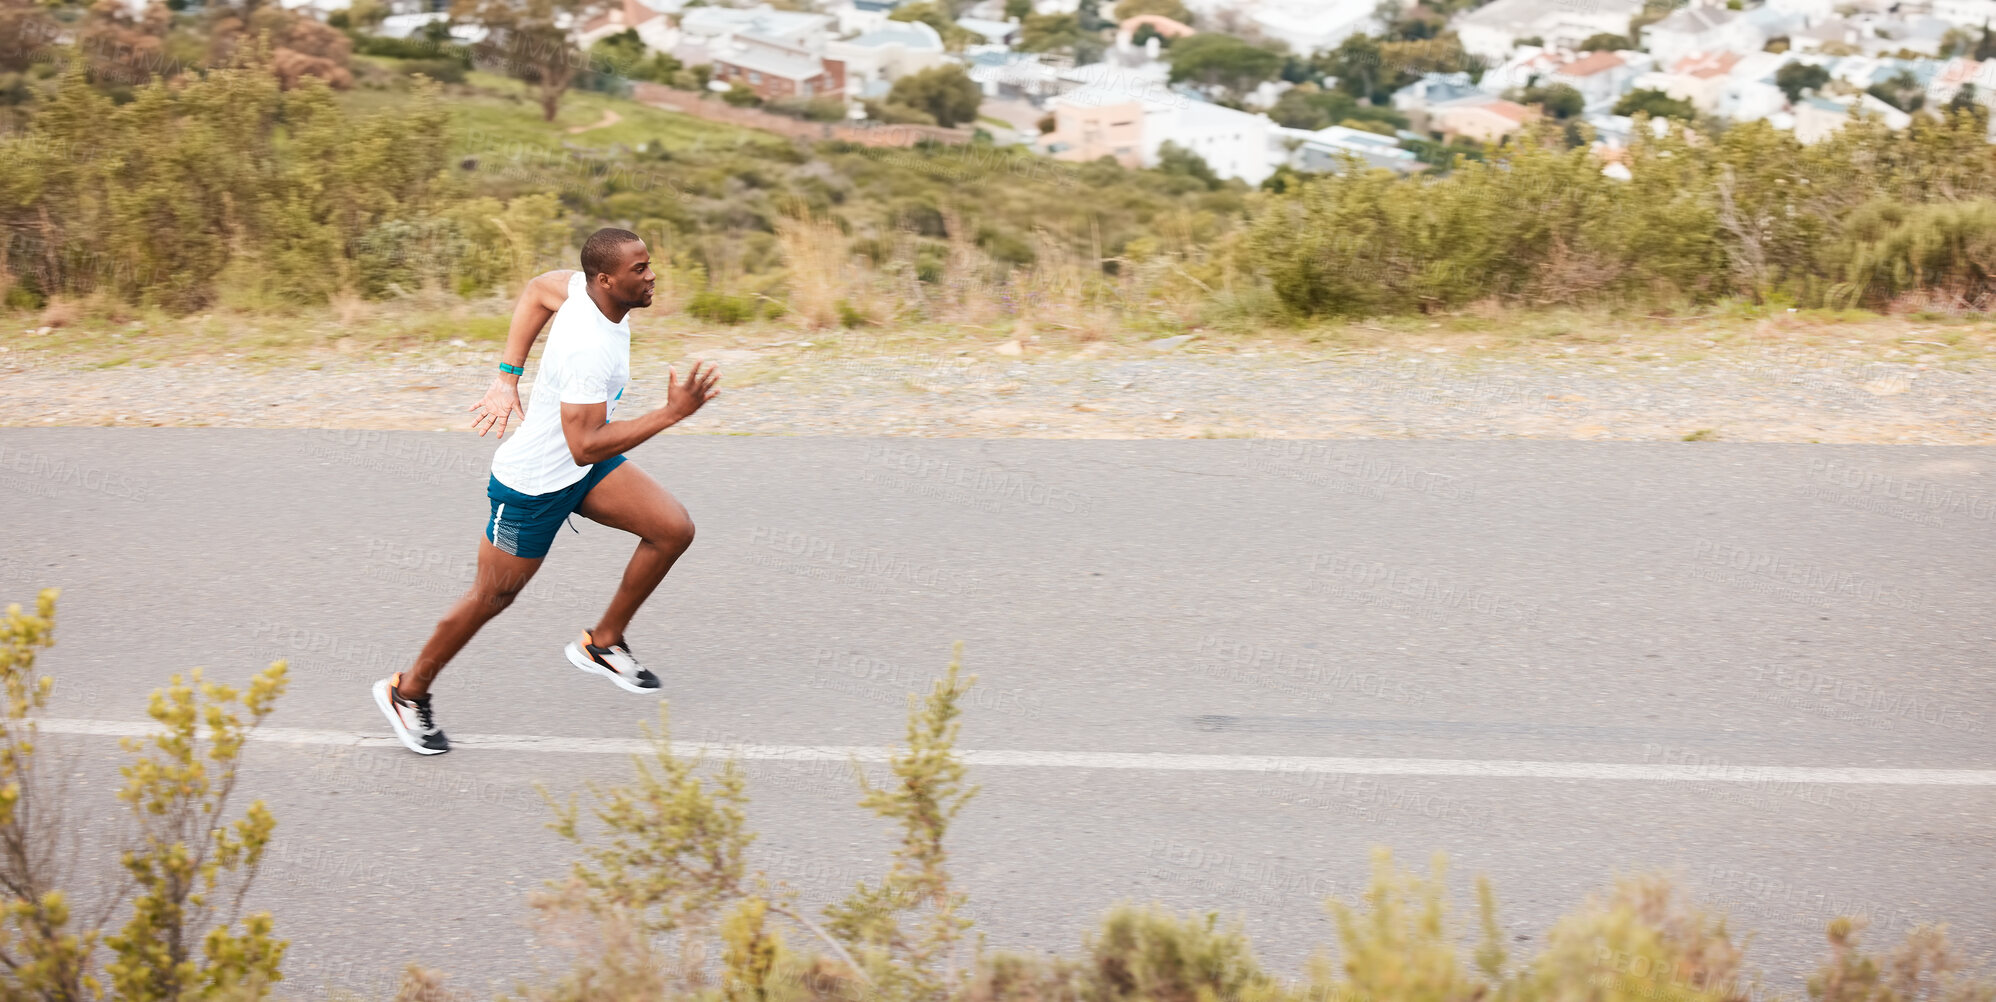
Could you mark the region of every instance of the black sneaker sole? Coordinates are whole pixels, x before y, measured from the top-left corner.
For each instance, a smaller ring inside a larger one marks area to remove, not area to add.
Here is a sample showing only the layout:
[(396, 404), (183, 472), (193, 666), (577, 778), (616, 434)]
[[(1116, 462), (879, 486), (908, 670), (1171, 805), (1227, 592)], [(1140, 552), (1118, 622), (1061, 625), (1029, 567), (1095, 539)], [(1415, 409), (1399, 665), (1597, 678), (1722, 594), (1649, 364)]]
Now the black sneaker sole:
[(435, 755), (447, 753), (449, 748), (435, 749), (424, 747), (419, 738), (404, 726), (393, 708), (389, 691), (389, 680), (381, 679), (373, 687), (373, 694), (378, 707), (390, 723), (392, 731), (401, 743), (411, 751), (421, 755)]

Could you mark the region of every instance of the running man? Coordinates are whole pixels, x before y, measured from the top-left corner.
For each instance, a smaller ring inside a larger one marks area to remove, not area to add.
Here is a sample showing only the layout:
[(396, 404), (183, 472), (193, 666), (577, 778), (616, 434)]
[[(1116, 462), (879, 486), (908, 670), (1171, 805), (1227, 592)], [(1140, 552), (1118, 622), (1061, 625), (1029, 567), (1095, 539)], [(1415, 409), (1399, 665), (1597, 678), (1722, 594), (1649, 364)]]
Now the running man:
[[(551, 271), (530, 281), (518, 299), (496, 379), (482, 401), (472, 407), (480, 436), (492, 429), (502, 441), (493, 458), (488, 494), (491, 504), (472, 588), (441, 620), (411, 668), (375, 683), (373, 695), (401, 743), (420, 755), (447, 753), (450, 743), (435, 720), (431, 689), (438, 673), (488, 621), (505, 609), (536, 573), (561, 526), (571, 513), (636, 535), (640, 542), (605, 613), (565, 649), (569, 662), (635, 693), (657, 692), (660, 680), (636, 660), (624, 636), (631, 618), (694, 539), (694, 527), (681, 503), (622, 454), (690, 416), (718, 395), (716, 369), (696, 363), (683, 381), (670, 371), (666, 404), (629, 421), (609, 421), (630, 380), (628, 311), (651, 305), (656, 280), (646, 246), (635, 233), (606, 227), (589, 236), (581, 251), (582, 271)], [(503, 440), (509, 418), (521, 411), (517, 383), (534, 342), (551, 316), (553, 321), (529, 406), (515, 439)]]

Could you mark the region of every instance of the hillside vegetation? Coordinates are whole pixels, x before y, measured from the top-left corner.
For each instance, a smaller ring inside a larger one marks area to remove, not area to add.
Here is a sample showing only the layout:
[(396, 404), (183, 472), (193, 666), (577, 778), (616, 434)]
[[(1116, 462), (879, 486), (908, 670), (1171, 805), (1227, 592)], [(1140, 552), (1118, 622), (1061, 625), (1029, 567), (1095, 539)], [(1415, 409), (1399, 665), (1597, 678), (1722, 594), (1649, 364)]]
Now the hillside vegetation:
[(570, 263), (581, 236), (601, 225), (627, 226), (654, 243), (676, 305), (703, 324), (725, 325), (775, 317), (806, 327), (1031, 322), (1099, 330), (1166, 331), (1512, 307), (1655, 313), (1725, 302), (1979, 314), (1996, 305), (1996, 163), (1975, 106), (1897, 132), (1863, 122), (1812, 148), (1758, 123), (1703, 136), (1677, 128), (1641, 138), (1623, 159), (1631, 180), (1609, 178), (1591, 150), (1535, 140), (1435, 175), (1402, 178), (1354, 169), (1340, 176), (1277, 175), (1263, 191), (1213, 179), (1195, 158), (1175, 158), (1165, 170), (1128, 170), (1107, 162), (1071, 165), (985, 144), (883, 148), (798, 140), (718, 125), (599, 93), (574, 91), (550, 123), (524, 85), (480, 72), (442, 72), (429, 61), (352, 56), (350, 91), (242, 56), (235, 67), (109, 90), (78, 60), (20, 104), (19, 127), (0, 141), (11, 169), (0, 177), (0, 283), (7, 306), (68, 316), (150, 309), (171, 317), (220, 307), (269, 315), (347, 301), (502, 295), (535, 270)]

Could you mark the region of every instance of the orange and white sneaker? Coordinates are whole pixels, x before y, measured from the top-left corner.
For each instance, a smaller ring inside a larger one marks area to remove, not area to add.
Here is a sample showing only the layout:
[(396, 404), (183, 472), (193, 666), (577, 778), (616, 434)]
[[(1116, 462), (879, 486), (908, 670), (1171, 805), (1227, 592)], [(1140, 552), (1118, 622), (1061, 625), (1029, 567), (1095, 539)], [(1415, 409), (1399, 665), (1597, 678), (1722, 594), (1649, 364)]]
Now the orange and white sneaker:
[(636, 660), (627, 644), (621, 641), (608, 647), (601, 647), (594, 644), (589, 631), (585, 630), (576, 641), (569, 643), (565, 652), (569, 660), (579, 669), (606, 677), (625, 690), (640, 693), (654, 693), (661, 688), (660, 680)]
[(414, 698), (403, 697), (398, 690), (401, 672), (374, 683), (373, 692), (377, 705), (388, 719), (397, 738), (411, 751), (424, 755), (442, 754), (449, 751), (449, 742), (443, 731), (436, 725), (430, 693)]

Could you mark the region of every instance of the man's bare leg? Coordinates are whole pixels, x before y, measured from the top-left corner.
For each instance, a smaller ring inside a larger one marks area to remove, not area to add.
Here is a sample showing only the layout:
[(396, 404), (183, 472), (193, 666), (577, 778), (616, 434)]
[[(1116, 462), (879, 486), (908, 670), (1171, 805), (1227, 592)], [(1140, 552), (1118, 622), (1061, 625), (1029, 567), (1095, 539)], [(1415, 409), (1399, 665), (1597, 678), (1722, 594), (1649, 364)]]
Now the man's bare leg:
[(421, 651), (412, 670), (401, 675), (397, 688), (398, 694), (409, 699), (418, 699), (427, 694), (436, 676), (461, 650), (485, 624), (510, 605), (538, 570), (544, 558), (522, 558), (505, 553), (487, 540), (481, 539), (476, 575), (472, 589), (446, 613)]
[(624, 641), (624, 632), (636, 612), (694, 540), (694, 526), (683, 504), (628, 459), (594, 487), (575, 510), (590, 520), (635, 534), (640, 540), (616, 592), (601, 619), (590, 632), (592, 643), (603, 648)]

